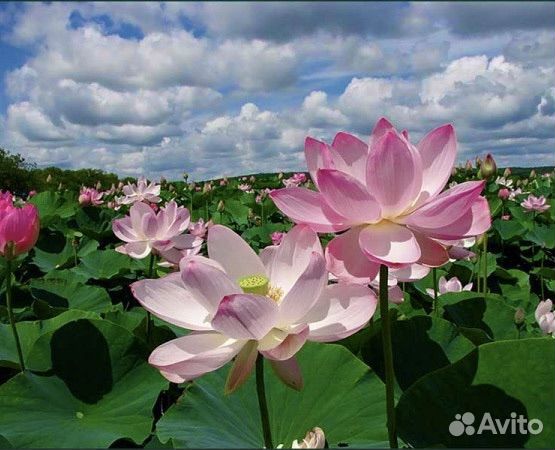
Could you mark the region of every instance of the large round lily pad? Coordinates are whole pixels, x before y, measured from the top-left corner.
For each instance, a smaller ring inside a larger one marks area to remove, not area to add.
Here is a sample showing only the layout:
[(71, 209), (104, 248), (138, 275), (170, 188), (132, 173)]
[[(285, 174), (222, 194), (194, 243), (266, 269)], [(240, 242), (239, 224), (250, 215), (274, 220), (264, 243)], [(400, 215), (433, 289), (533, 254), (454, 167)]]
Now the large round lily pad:
[[(369, 368), (341, 345), (311, 343), (304, 346), (298, 356), (304, 379), (304, 388), (299, 392), (286, 387), (275, 376), (265, 363), (265, 374), (270, 420), (274, 445), (282, 444), (289, 448), (293, 440), (303, 438), (308, 430), (316, 426), (323, 428), (330, 446), (371, 447), (383, 447), (387, 445), (387, 434), (385, 422), (385, 395), (383, 383)], [(254, 375), (236, 392), (228, 396), (223, 395), (228, 366), (199, 379), (168, 412), (157, 424), (157, 434), (160, 441), (166, 442), (171, 438), (175, 447), (196, 448), (259, 448), (263, 446), (261, 423), (257, 400)]]
[(158, 373), (145, 362), (145, 349), (130, 332), (108, 321), (80, 319), (66, 324), (57, 330), (42, 336), (36, 343), (29, 356), (28, 363), (32, 369), (45, 371), (43, 375), (27, 372), (16, 376), (0, 387), (0, 433), (15, 447), (99, 448), (108, 446), (117, 439), (126, 438), (139, 444), (149, 436), (152, 425), (152, 409), (160, 391), (168, 384)]

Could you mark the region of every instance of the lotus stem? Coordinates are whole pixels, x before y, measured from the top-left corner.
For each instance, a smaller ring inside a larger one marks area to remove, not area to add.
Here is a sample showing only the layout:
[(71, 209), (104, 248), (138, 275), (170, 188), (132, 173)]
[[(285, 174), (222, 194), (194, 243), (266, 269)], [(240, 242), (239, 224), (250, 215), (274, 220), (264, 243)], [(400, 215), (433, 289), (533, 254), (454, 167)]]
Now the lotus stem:
[(437, 274), (437, 270), (436, 268), (432, 268), (433, 288), (434, 294), (433, 307), (435, 315), (438, 316), (439, 314), (438, 295)]
[(382, 335), (384, 359), (386, 394), (387, 425), (390, 448), (398, 448), (396, 429), (395, 404), (394, 393), (395, 378), (393, 360), (391, 333), (391, 326), (389, 314), (388, 297), (388, 267), (382, 264), (380, 267), (379, 294), (380, 311), (382, 326)]
[(25, 367), (24, 360), (19, 337), (17, 330), (14, 316), (12, 306), (12, 264), (11, 257), (6, 258), (6, 303), (8, 314), (8, 316), (15, 342), (18, 355), (21, 372), (25, 372)]
[[(148, 272), (147, 273), (147, 278), (152, 280), (154, 272), (154, 268), (155, 256), (153, 252), (151, 252), (150, 256)], [(150, 342), (150, 338), (152, 327), (152, 322), (151, 313), (147, 311), (146, 333), (147, 342)]]
[(256, 361), (256, 384), (259, 407), (261, 418), (264, 441), (264, 445), (266, 449), (273, 449), (274, 447), (272, 441), (268, 409), (265, 391), (264, 374), (264, 360), (263, 356), (259, 354)]
[(483, 295), (484, 299), (486, 299), (487, 291), (487, 279), (488, 275), (487, 254), (487, 241), (488, 239), (487, 234), (484, 234), (483, 241), (483, 287), (482, 285), (483, 291)]

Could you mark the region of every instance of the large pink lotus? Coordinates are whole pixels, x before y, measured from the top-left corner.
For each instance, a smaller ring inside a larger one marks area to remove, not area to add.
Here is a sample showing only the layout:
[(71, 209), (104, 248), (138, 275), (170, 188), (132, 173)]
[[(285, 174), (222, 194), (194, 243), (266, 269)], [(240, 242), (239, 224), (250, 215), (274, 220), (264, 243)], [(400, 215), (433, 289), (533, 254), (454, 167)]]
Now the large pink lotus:
[(383, 117), (376, 124), (368, 145), (352, 135), (341, 132), (337, 134), (331, 146), (310, 137), (306, 139), (305, 154), (309, 171), (319, 192), (301, 188), (288, 188), (273, 191), (270, 195), (280, 210), (295, 222), (307, 224), (317, 232), (336, 232), (348, 230), (331, 241), (326, 250), (329, 267), (337, 276), (358, 280), (376, 277), (381, 263), (393, 268), (404, 267), (416, 263), (435, 268), (446, 263), (449, 257), (443, 241), (452, 241), (481, 234), (489, 229), (491, 222), (488, 202), (480, 195), (485, 181), (472, 181), (459, 184), (443, 192), (455, 162), (457, 149), (455, 133), (452, 125), (445, 125), (430, 132), (416, 146), (411, 143), (406, 132), (400, 133)]
[(270, 361), (277, 375), (290, 386), (300, 388), (302, 379), (294, 356), (307, 340), (326, 342), (342, 339), (361, 329), (375, 312), (377, 299), (367, 286), (343, 284), (328, 285), (328, 274), (321, 246), (316, 233), (306, 226), (295, 226), (285, 237), (279, 246), (268, 247), (258, 256), (241, 237), (228, 228), (220, 225), (209, 227), (207, 242), (209, 259), (199, 256), (181, 259), (180, 271), (160, 279), (136, 281), (132, 286), (133, 295), (151, 313), (168, 322), (194, 331), (187, 335), (163, 344), (153, 351), (148, 361), (170, 381), (179, 382), (190, 380), (221, 367), (235, 357), (235, 362), (228, 379), (227, 390), (232, 391), (248, 377), (259, 352)]

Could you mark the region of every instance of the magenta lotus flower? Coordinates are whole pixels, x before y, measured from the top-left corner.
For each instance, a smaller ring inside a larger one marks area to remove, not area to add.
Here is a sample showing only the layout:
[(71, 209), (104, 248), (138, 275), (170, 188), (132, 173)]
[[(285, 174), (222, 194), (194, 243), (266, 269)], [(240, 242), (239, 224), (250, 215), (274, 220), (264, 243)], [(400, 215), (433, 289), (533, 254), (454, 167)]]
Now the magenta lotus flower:
[(161, 200), (159, 196), (161, 187), (154, 182), (149, 183), (144, 177), (138, 178), (137, 185), (129, 183), (121, 188), (125, 197), (119, 197), (117, 200), (120, 205), (127, 205), (139, 202), (144, 202), (157, 203)]
[[(448, 293), (452, 293), (465, 291), (469, 291), (472, 289), (473, 283), (469, 283), (463, 287), (461, 282), (456, 276), (448, 280), (443, 276), (439, 278), (438, 287), (438, 296)], [(433, 298), (435, 294), (433, 288), (427, 288), (426, 292)]]
[(185, 249), (190, 249), (202, 245), (202, 240), (193, 235), (181, 234), (189, 227), (190, 217), (189, 212), (186, 208), (178, 207), (174, 201), (170, 201), (167, 205), (156, 212), (146, 203), (139, 202), (130, 207), (129, 216), (113, 221), (112, 227), (114, 234), (127, 244), (117, 247), (116, 251), (126, 254), (135, 259), (142, 259), (149, 255), (153, 250), (162, 255), (172, 259), (179, 258), (178, 253)]
[(284, 237), (285, 237), (286, 233), (276, 231), (270, 234), (270, 238), (272, 242), (273, 245), (276, 246), (280, 244)]
[(306, 182), (306, 175), (303, 173), (296, 173), (291, 177), (282, 181), (285, 187), (288, 188), (293, 187), (297, 187), (301, 184), (305, 182)]
[(83, 187), (80, 192), (78, 200), (81, 206), (88, 206), (90, 205), (97, 206), (103, 203), (102, 198), (104, 193), (98, 191), (94, 188)]
[(374, 313), (377, 301), (369, 287), (358, 285), (327, 285), (328, 276), (321, 246), (316, 233), (306, 226), (295, 226), (285, 237), (280, 245), (268, 247), (258, 256), (240, 236), (224, 226), (215, 225), (208, 230), (207, 244), (209, 259), (199, 256), (182, 259), (180, 263), (180, 272), (158, 279), (137, 281), (132, 286), (133, 295), (151, 313), (168, 322), (194, 332), (166, 343), (156, 348), (148, 360), (169, 380), (178, 383), (195, 378), (221, 367), (235, 357), (235, 362), (229, 374), (226, 390), (232, 391), (247, 379), (259, 352), (270, 361), (277, 375), (288, 385), (299, 389), (302, 384), (302, 378), (294, 356), (307, 340), (326, 342), (342, 339), (361, 329)]
[(244, 183), (242, 183), (238, 185), (238, 189), (246, 193), (251, 193), (253, 192), (252, 187), (251, 185)]
[(550, 205), (546, 204), (546, 199), (543, 195), (539, 197), (535, 197), (535, 196), (530, 194), (528, 198), (521, 203), (521, 205), (526, 211), (531, 212), (537, 212), (541, 213), (549, 209)]
[(9, 192), (4, 194), (0, 192), (0, 255), (10, 259), (28, 251), (36, 244), (39, 235), (40, 225), (38, 212), (35, 206), (31, 204), (25, 204), (21, 209), (13, 205), (12, 196)]
[(543, 333), (548, 334), (553, 334), (555, 337), (555, 315), (553, 311), (553, 305), (552, 300), (548, 299), (544, 301), (540, 301), (535, 311), (535, 317), (538, 324)]
[(343, 132), (337, 134), (331, 146), (308, 137), (305, 146), (305, 154), (309, 171), (319, 192), (301, 188), (290, 188), (273, 191), (270, 195), (280, 210), (295, 222), (308, 224), (314, 231), (327, 233), (349, 230), (331, 240), (326, 250), (337, 275), (348, 274), (355, 278), (375, 277), (381, 263), (390, 267), (401, 267), (415, 263), (433, 267), (442, 266), (449, 258), (443, 240), (456, 240), (481, 234), (490, 228), (491, 220), (487, 200), (480, 196), (485, 181), (465, 182), (443, 192), (456, 158), (456, 141), (454, 129), (450, 124), (440, 127), (427, 134), (416, 147), (409, 142), (407, 133), (398, 133), (386, 119), (380, 119), (374, 129), (368, 145), (351, 135)]

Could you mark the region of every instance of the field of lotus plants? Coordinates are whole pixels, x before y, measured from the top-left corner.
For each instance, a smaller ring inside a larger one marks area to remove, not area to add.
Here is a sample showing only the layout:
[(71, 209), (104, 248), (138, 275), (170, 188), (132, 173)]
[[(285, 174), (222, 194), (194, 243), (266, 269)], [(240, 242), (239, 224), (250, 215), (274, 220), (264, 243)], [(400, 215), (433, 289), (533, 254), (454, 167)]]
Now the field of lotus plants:
[(551, 167), (528, 171), (498, 168), (490, 155), (458, 167), (455, 129), (450, 124), (432, 130), (417, 144), (382, 118), (365, 142), (340, 131), (330, 144), (308, 137), (305, 143), (306, 173), (258, 174), (193, 183), (185, 173), (179, 182), (138, 180), (127, 185), (83, 187), (79, 193), (57, 189), (28, 193), (0, 192), (0, 448), (264, 448), (505, 447), (551, 448), (555, 442), (555, 257), (555, 173)]

